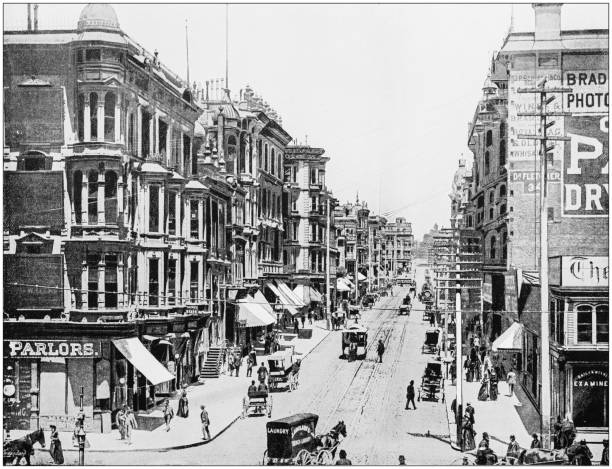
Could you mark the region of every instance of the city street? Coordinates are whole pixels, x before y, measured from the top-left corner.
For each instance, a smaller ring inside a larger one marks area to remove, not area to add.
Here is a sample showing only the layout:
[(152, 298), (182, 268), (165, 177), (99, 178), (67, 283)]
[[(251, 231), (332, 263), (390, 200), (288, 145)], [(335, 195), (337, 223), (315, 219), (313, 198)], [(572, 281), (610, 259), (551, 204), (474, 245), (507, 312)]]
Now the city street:
[[(311, 412), (320, 415), (317, 432), (326, 432), (340, 420), (346, 422), (348, 435), (341, 444), (354, 464), (379, 465), (396, 464), (399, 454), (405, 454), (412, 464), (448, 464), (458, 456), (448, 443), (437, 438), (448, 440), (448, 427), (444, 405), (440, 402), (417, 402), (418, 410), (404, 410), (406, 389), (411, 378), (418, 386), (425, 365), (433, 356), (421, 354), (421, 347), (428, 325), (423, 322), (421, 311), (415, 311), (409, 316), (399, 316), (396, 311), (402, 299), (407, 293), (407, 288), (400, 289), (396, 287), (394, 296), (381, 299), (372, 309), (364, 311), (361, 322), (369, 329), (367, 359), (350, 363), (339, 358), (341, 351), (341, 331), (333, 332), (304, 360), (300, 376), (300, 386), (296, 392), (275, 392), (272, 420), (302, 412)], [(216, 464), (261, 464), (266, 445), (265, 423), (270, 420), (262, 416), (254, 416), (238, 421), (216, 440), (204, 446), (166, 452), (105, 453), (87, 452), (85, 463), (95, 465)], [(377, 363), (376, 344), (380, 338), (384, 341), (386, 348), (382, 363)], [(67, 464), (76, 464), (77, 452), (66, 452)], [(423, 270), (417, 272), (418, 286), (423, 283)], [(415, 310), (423, 309), (418, 300), (414, 305)], [(427, 432), (436, 437), (424, 437)]]

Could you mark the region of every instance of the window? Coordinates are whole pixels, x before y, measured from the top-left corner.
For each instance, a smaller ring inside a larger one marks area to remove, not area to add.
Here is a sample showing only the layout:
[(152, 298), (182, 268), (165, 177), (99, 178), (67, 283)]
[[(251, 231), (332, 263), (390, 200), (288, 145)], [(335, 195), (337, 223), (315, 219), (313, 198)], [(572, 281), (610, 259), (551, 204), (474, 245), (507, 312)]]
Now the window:
[(490, 239), (490, 259), (495, 259), (496, 257), (496, 237), (494, 236), (493, 235)]
[(90, 106), (89, 110), (90, 114), (90, 134), (92, 140), (98, 138), (97, 129), (98, 129), (97, 122), (97, 117), (98, 97), (96, 93), (90, 93)]
[(104, 107), (104, 141), (115, 141), (115, 112), (116, 98), (115, 94), (111, 92), (107, 92), (105, 96)]
[(506, 124), (503, 122), (500, 123), (499, 134), (500, 138), (504, 138), (506, 134)]
[(197, 200), (190, 200), (190, 237), (193, 239), (199, 239), (199, 219), (198, 206), (199, 204)]
[(231, 161), (235, 161), (237, 153), (237, 141), (235, 137), (233, 136), (229, 136), (227, 142), (227, 158)]
[(500, 169), (506, 166), (506, 144), (505, 140), (501, 140), (500, 144), (499, 153), (499, 161)]
[(73, 175), (73, 203), (76, 223), (82, 223), (82, 175), (81, 171), (75, 171)]
[(489, 219), (492, 220), (494, 219), (494, 208), (491, 207), (489, 210)]
[(564, 343), (564, 302), (559, 300), (557, 308), (557, 315), (558, 317), (556, 321), (557, 326), (556, 335), (556, 339), (557, 343), (562, 344)]
[(168, 304), (172, 305), (176, 304), (176, 263), (177, 263), (176, 259), (168, 258), (168, 269), (167, 278), (168, 286), (167, 290)]
[(489, 174), (490, 170), (490, 155), (488, 151), (485, 152), (484, 161), (484, 174), (487, 175)]
[(596, 341), (599, 343), (608, 343), (609, 315), (608, 317), (609, 311), (608, 305), (600, 305), (596, 307)]
[(79, 94), (77, 100), (77, 118), (78, 134), (78, 138), (80, 142), (84, 141), (84, 111), (85, 99), (83, 94)]
[(160, 202), (159, 198), (160, 188), (159, 186), (154, 185), (149, 187), (149, 232), (159, 232), (159, 208)]
[(271, 168), (270, 172), (274, 175), (276, 172), (276, 161), (275, 150), (273, 147), (271, 150)]
[(317, 177), (316, 168), (311, 168), (310, 171), (310, 184), (316, 184), (317, 182)]
[(107, 171), (105, 174), (105, 188), (104, 186), (105, 196), (104, 204), (105, 210), (105, 222), (108, 224), (119, 224), (117, 193), (117, 184), (118, 180), (117, 175), (114, 171)]
[(168, 230), (169, 234), (177, 235), (176, 230), (177, 226), (176, 221), (176, 192), (171, 191), (169, 192), (168, 215)]
[(158, 259), (149, 259), (149, 306), (159, 306), (159, 275), (158, 271), (159, 261)]
[(506, 197), (507, 192), (506, 187), (505, 185), (501, 185), (499, 189), (499, 197), (502, 198)]
[(97, 309), (98, 305), (98, 271), (100, 260), (100, 254), (88, 254), (87, 257), (88, 277), (87, 292), (88, 303), (87, 306), (90, 309)]
[(197, 158), (191, 158), (191, 138), (187, 135), (183, 135), (183, 165), (187, 173), (189, 170), (190, 162), (191, 160), (191, 175), (195, 175), (198, 173), (197, 168)]
[(117, 308), (118, 304), (117, 297), (118, 286), (117, 279), (118, 264), (117, 259), (118, 259), (116, 254), (105, 254), (105, 307), (108, 308)]
[(577, 314), (577, 341), (580, 343), (592, 343), (593, 331), (592, 310), (591, 306), (585, 305), (581, 305), (576, 308)]
[(486, 133), (486, 146), (488, 146), (492, 145), (493, 141), (493, 134), (491, 130), (488, 130)]
[(259, 140), (257, 141), (257, 145), (258, 165), (258, 169), (261, 169), (262, 167), (262, 159), (263, 155), (262, 148), (262, 142), (263, 141)]
[(88, 179), (88, 224), (90, 225), (97, 224), (98, 218), (98, 175), (97, 171), (90, 171)]
[(101, 53), (100, 49), (87, 49), (85, 52), (85, 61), (89, 62), (90, 61), (100, 61), (101, 59)]
[(267, 171), (269, 170), (268, 157), (268, 146), (269, 145), (265, 144), (264, 149), (264, 170)]
[(489, 204), (494, 204), (495, 200), (495, 195), (494, 191), (491, 191), (489, 194)]

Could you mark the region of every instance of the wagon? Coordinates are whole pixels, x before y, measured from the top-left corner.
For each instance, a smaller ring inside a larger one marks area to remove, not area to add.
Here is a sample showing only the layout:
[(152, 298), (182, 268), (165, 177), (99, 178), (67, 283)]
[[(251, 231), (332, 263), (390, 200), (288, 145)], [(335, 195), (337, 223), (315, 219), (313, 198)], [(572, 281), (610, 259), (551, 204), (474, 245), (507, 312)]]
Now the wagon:
[(286, 385), (286, 389), (290, 392), (296, 389), (299, 383), (299, 362), (293, 353), (293, 347), (284, 350), (276, 352), (268, 358), (269, 373), (268, 380), (270, 391), (278, 390), (282, 385)]
[(440, 362), (428, 362), (423, 375), (421, 385), (418, 389), (418, 400), (424, 399), (437, 401), (441, 399), (443, 403), (445, 401), (444, 382), (442, 375), (442, 366)]
[(267, 448), (264, 454), (263, 465), (308, 465), (312, 464), (325, 465), (331, 464), (333, 459), (331, 451), (327, 449), (321, 449), (317, 448), (316, 429), (319, 415), (308, 413), (303, 413), (268, 422), (266, 426), (267, 440)]
[(342, 331), (342, 358), (350, 358), (351, 343), (355, 350), (355, 358), (360, 357), (365, 358), (367, 349), (367, 329), (359, 324), (350, 324), (346, 329)]
[(436, 353), (438, 345), (439, 337), (439, 331), (435, 330), (430, 330), (425, 332), (425, 341), (422, 347), (422, 353)]
[(268, 391), (249, 391), (247, 395), (243, 399), (243, 409), (241, 414), (241, 418), (248, 417), (250, 409), (254, 409), (257, 414), (265, 414), (269, 417), (271, 417), (272, 411), (272, 396), (269, 395)]

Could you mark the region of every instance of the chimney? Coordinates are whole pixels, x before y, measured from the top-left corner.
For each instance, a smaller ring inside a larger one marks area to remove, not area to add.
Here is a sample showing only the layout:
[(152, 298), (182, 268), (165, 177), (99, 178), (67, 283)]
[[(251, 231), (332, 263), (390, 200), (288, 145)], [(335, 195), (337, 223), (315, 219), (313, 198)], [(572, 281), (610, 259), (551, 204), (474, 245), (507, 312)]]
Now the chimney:
[(34, 4), (34, 31), (38, 31), (38, 10), (39, 6), (38, 4)]
[(32, 5), (28, 3), (27, 6), (27, 30), (30, 31), (32, 30)]
[(533, 3), (533, 7), (535, 15), (535, 41), (547, 41), (560, 40), (561, 36), (561, 10), (562, 4), (558, 3)]

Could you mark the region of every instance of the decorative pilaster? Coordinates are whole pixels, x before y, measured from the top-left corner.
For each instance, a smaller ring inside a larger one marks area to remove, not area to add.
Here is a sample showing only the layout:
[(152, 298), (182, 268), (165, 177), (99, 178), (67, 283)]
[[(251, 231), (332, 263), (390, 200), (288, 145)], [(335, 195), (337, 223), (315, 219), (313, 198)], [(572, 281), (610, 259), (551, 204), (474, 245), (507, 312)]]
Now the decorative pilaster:
[(82, 175), (81, 194), (81, 225), (88, 225), (88, 176), (86, 171), (83, 171)]
[(90, 99), (89, 94), (85, 94), (84, 98), (83, 127), (84, 125), (83, 131), (84, 141), (87, 142), (91, 141), (91, 120)]

